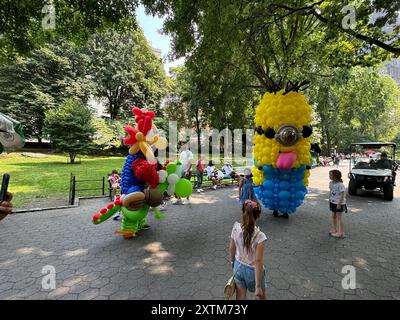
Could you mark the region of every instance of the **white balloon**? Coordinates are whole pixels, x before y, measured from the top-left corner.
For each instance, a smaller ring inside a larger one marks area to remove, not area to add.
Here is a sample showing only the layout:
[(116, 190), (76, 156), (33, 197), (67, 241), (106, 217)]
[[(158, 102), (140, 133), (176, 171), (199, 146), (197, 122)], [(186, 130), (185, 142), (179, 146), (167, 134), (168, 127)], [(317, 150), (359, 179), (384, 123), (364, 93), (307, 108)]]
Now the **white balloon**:
[(159, 183), (161, 183), (165, 182), (166, 178), (167, 180), (168, 175), (167, 171), (163, 170), (159, 170), (161, 171), (158, 171), (159, 181)]
[(167, 191), (168, 195), (172, 196), (173, 194), (174, 196), (175, 190), (175, 186), (176, 185), (172, 184), (168, 186)]
[(172, 185), (170, 184), (174, 185), (178, 183), (179, 179), (178, 175), (174, 173), (175, 174), (171, 174), (167, 177), (169, 178), (167, 179), (169, 184)]

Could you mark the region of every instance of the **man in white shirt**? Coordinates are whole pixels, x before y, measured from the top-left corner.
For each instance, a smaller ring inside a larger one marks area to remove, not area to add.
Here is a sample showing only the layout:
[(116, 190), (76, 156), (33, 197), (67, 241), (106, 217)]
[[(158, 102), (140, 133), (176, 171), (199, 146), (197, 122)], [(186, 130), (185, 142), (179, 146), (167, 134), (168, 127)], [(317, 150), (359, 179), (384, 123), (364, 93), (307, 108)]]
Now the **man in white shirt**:
[(193, 154), (188, 146), (186, 146), (184, 150), (181, 152), (180, 157), (180, 162), (182, 163), (183, 175), (184, 177), (187, 176), (190, 171), (193, 161), (194, 157)]
[(226, 161), (224, 167), (223, 165), (222, 169), (224, 173), (224, 177), (223, 178), (227, 179), (232, 178), (236, 180), (239, 185), (240, 179), (240, 175), (236, 173), (230, 163), (231, 162)]

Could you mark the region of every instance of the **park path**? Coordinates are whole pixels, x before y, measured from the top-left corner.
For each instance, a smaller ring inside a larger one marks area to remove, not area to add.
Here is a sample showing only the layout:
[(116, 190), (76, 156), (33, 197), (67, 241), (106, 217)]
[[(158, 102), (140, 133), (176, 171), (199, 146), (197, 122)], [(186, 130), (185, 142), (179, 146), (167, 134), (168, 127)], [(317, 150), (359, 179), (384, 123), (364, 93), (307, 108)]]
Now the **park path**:
[[(107, 202), (103, 200), (82, 201), (80, 208), (17, 214), (6, 218), (0, 224), (0, 299), (222, 299), (224, 286), (231, 273), (227, 259), (230, 232), (234, 222), (240, 220), (240, 211), (236, 197), (237, 188), (227, 187), (218, 191), (212, 190), (192, 195), (191, 204), (178, 206), (168, 204), (165, 219), (157, 222), (151, 215), (148, 221), (152, 228), (141, 232), (137, 239), (126, 240), (112, 233), (119, 227), (119, 222), (109, 221), (97, 226), (91, 224), (91, 215)], [(265, 260), (267, 270), (268, 292), (269, 299), (400, 299), (400, 197), (398, 188), (394, 202), (385, 202), (379, 197), (352, 197), (349, 204), (350, 212), (345, 215), (347, 238), (340, 240), (328, 237), (329, 225), (327, 178), (329, 168), (317, 168), (312, 171), (310, 192), (304, 205), (287, 220), (273, 217), (271, 213), (264, 209), (259, 225), (268, 238)], [(343, 290), (342, 285), (342, 269), (344, 265), (353, 265), (356, 271), (356, 290)], [(47, 265), (54, 266), (56, 271), (56, 290), (42, 290), (42, 268)], [(344, 165), (341, 169), (345, 174), (348, 170)]]

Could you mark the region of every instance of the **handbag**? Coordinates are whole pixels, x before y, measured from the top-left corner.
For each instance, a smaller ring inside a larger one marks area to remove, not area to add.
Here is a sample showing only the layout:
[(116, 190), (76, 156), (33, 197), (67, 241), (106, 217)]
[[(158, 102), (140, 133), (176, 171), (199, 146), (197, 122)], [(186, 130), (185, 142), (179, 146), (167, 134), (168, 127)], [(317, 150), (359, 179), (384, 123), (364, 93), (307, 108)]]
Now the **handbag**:
[(240, 266), (240, 263), (239, 266), (234, 275), (230, 277), (226, 285), (225, 284), (224, 292), (225, 298), (228, 300), (233, 296), (236, 290), (236, 286), (235, 283), (234, 278)]

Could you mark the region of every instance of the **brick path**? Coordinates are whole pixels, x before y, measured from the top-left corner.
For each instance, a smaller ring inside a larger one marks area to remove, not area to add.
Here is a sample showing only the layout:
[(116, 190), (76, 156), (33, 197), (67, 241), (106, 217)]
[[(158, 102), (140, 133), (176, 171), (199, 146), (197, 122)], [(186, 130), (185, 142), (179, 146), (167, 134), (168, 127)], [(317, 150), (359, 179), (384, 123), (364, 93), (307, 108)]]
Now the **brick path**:
[[(182, 206), (168, 205), (165, 220), (157, 221), (151, 216), (148, 221), (151, 226), (151, 230), (143, 231), (137, 239), (125, 240), (112, 232), (119, 227), (119, 222), (109, 221), (97, 226), (91, 225), (91, 214), (105, 204), (105, 200), (82, 201), (80, 207), (71, 209), (17, 214), (6, 218), (0, 224), (0, 299), (223, 299), (223, 288), (230, 274), (227, 258), (230, 231), (234, 222), (241, 218), (236, 196), (237, 188), (227, 187), (219, 191), (210, 190), (199, 195), (193, 195), (191, 204)], [(400, 299), (400, 187), (396, 189), (396, 199), (392, 202), (385, 202), (379, 197), (351, 197), (349, 206), (352, 211), (345, 216), (347, 238), (342, 240), (334, 239), (328, 236), (330, 219), (327, 207), (327, 173), (330, 168), (316, 168), (312, 173), (310, 192), (305, 204), (288, 220), (273, 217), (271, 213), (264, 211), (259, 224), (268, 237), (265, 259), (268, 283), (268, 295), (270, 299)], [(42, 268), (46, 265), (53, 265), (56, 270), (57, 288), (53, 290), (42, 290)], [(341, 283), (344, 276), (341, 272), (344, 265), (353, 265), (356, 270), (356, 290), (343, 290)], [(347, 167), (340, 167), (343, 173), (347, 173)]]

